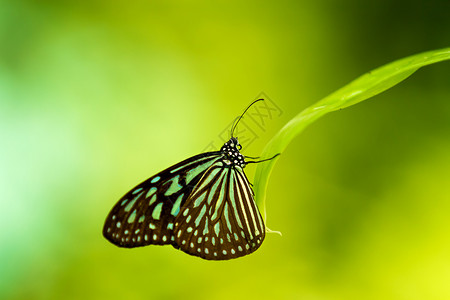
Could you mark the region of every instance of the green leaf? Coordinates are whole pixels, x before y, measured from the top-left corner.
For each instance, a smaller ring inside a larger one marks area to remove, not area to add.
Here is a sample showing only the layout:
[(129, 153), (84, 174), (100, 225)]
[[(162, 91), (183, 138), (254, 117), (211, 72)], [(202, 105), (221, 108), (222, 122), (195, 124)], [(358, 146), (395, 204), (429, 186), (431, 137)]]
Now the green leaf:
[[(365, 74), (338, 90), (302, 111), (285, 125), (269, 142), (264, 149), (261, 157), (262, 159), (271, 157), (278, 153), (282, 153), (289, 143), (310, 124), (327, 113), (353, 105), (376, 95), (394, 86), (408, 77), (421, 67), (442, 61), (450, 59), (450, 48), (436, 50), (422, 53), (398, 60), (383, 66)], [(265, 163), (258, 164), (255, 175), (254, 186), (257, 204), (262, 211), (265, 220), (266, 219), (265, 198), (267, 187), (268, 179), (276, 162), (281, 156), (279, 156)]]

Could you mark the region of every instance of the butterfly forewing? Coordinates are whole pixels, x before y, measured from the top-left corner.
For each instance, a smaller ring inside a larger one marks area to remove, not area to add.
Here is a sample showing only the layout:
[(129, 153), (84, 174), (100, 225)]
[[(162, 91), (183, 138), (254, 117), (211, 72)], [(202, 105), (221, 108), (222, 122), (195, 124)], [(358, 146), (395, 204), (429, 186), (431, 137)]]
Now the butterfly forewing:
[(253, 192), (241, 167), (226, 165), (220, 160), (215, 163), (205, 172), (190, 196), (186, 200), (175, 220), (175, 242), (181, 250), (190, 254), (212, 260), (223, 260), (235, 258), (249, 254), (258, 249), (265, 237), (265, 227), (253, 197)]
[(122, 197), (112, 209), (107, 218), (103, 230), (103, 235), (111, 242), (122, 247), (135, 247), (153, 244), (174, 244), (174, 222), (192, 191), (207, 170), (221, 158), (221, 152), (209, 152), (192, 157), (169, 168), (148, 179), (135, 187)]

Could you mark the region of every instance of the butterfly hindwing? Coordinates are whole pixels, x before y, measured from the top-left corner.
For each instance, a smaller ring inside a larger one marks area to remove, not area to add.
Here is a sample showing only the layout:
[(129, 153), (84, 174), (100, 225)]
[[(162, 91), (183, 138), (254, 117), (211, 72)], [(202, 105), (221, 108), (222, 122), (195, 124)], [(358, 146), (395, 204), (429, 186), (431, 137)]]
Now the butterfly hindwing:
[(161, 172), (138, 185), (122, 197), (112, 209), (107, 218), (103, 230), (103, 235), (115, 245), (129, 248), (154, 244), (160, 245), (167, 244), (173, 244), (175, 238), (173, 234), (174, 221), (192, 191), (204, 174), (221, 156), (220, 152), (207, 152), (187, 159)]
[(265, 227), (253, 197), (253, 192), (241, 167), (225, 165), (220, 159), (212, 165), (205, 173), (182, 207), (180, 213), (175, 219), (175, 243), (183, 252), (211, 260), (223, 260), (235, 258), (249, 254), (258, 249), (265, 237)]

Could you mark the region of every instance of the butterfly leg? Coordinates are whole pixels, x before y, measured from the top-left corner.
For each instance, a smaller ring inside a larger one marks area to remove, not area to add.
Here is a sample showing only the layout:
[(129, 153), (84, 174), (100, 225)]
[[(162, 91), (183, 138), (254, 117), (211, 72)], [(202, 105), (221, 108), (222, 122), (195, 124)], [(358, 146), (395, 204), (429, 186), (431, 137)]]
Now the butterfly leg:
[(259, 163), (271, 160), (280, 155), (280, 153), (277, 154), (270, 158), (258, 161), (253, 161), (245, 162), (246, 164), (253, 163)]
[(248, 156), (244, 156), (244, 158), (257, 159), (261, 158), (259, 157), (254, 157)]

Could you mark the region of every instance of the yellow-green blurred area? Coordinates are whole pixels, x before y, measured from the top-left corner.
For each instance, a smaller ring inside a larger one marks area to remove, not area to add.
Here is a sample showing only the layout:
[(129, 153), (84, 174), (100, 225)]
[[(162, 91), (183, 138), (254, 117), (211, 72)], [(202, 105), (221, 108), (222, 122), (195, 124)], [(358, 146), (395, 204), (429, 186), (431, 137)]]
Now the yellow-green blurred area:
[[(298, 112), (362, 74), (381, 65), (415, 53), (450, 46), (450, 1), (415, 1), (207, 1), (8, 1), (0, 3), (0, 299), (368, 299), (450, 299), (450, 64), (445, 62), (424, 68), (398, 86), (370, 100), (324, 117), (307, 129), (282, 154), (272, 174), (267, 191), (267, 226), (284, 234), (268, 234), (261, 248), (252, 255), (229, 261), (205, 261), (164, 245), (130, 249), (117, 248), (102, 237), (102, 225), (111, 207), (132, 187), (168, 166), (204, 150), (260, 92), (264, 92), (284, 111), (281, 116), (267, 121), (264, 130), (257, 129), (258, 140), (242, 151), (245, 155), (258, 156), (269, 139)], [(249, 165), (246, 171), (252, 181), (255, 165)]]

